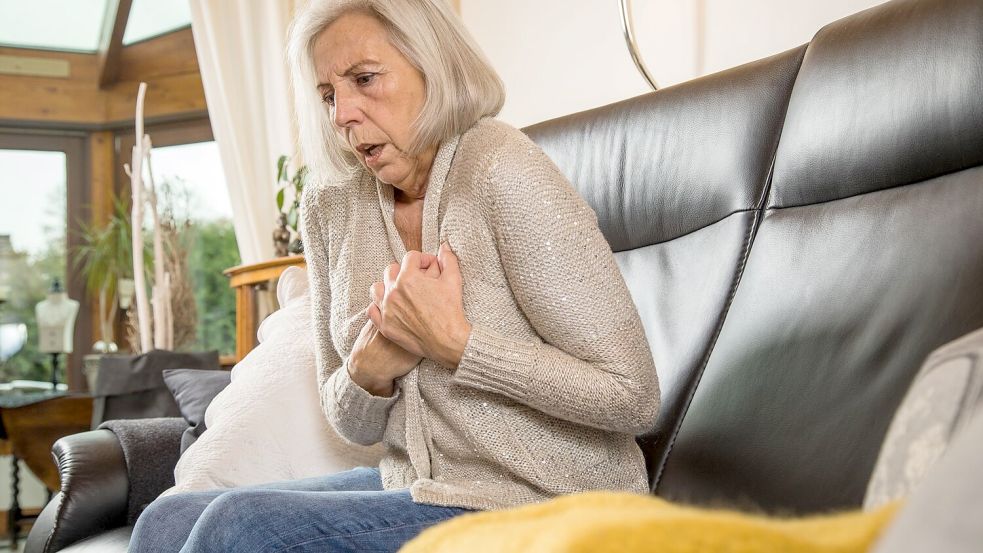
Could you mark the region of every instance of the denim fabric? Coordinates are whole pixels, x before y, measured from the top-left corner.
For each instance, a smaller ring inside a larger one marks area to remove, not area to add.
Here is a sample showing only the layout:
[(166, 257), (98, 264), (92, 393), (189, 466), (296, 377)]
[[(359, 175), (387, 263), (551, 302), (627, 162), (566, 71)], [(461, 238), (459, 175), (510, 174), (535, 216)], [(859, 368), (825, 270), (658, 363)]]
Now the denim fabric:
[(414, 503), (408, 490), (383, 490), (378, 469), (360, 468), (332, 475), (244, 488), (186, 493), (161, 498), (150, 504), (137, 521), (129, 546), (130, 553), (256, 552), (261, 553), (284, 552), (394, 552), (427, 527), (469, 511), (465, 509), (434, 506)]

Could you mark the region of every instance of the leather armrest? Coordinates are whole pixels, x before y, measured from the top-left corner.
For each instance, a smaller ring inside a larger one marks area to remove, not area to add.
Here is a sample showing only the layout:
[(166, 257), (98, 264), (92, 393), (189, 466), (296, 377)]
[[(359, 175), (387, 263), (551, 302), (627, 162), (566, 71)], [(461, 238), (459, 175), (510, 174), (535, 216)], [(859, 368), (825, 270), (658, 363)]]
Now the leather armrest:
[(61, 491), (53, 497), (34, 523), (26, 544), (25, 553), (52, 553), (82, 539), (109, 529), (126, 525), (129, 488), (126, 464), (122, 448), (115, 434), (108, 430), (95, 430), (65, 437), (55, 442), (52, 451), (61, 478)]

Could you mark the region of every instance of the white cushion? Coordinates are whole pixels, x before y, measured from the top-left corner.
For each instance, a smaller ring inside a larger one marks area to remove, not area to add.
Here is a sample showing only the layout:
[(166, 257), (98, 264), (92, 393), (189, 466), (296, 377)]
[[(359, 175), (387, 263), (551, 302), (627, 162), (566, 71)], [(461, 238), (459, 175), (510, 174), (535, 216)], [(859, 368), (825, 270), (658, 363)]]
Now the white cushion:
[(360, 466), (377, 466), (382, 453), (382, 446), (365, 447), (348, 442), (338, 435), (323, 416), (318, 395), (307, 274), (305, 269), (290, 267), (281, 275), (277, 288), (277, 297), (281, 307), (264, 320), (258, 330), (259, 345), (233, 368), (231, 384), (215, 397), (205, 413), (206, 431), (181, 457), (175, 470), (176, 485), (164, 494), (218, 488), (228, 488), (324, 475)]

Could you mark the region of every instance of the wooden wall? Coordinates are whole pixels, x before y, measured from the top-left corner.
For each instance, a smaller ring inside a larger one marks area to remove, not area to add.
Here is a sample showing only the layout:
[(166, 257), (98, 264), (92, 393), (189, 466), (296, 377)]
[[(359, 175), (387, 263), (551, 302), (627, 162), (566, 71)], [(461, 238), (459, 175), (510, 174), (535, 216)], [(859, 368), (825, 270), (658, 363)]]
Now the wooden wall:
[(138, 83), (142, 80), (148, 82), (147, 119), (203, 115), (207, 110), (190, 27), (157, 38), (123, 48), (119, 60), (119, 79), (105, 87), (99, 87), (99, 57), (95, 54), (80, 54), (0, 47), (0, 55), (68, 61), (71, 74), (66, 78), (16, 75), (0, 75), (0, 120), (4, 126), (45, 124), (73, 128), (105, 128), (131, 125)]

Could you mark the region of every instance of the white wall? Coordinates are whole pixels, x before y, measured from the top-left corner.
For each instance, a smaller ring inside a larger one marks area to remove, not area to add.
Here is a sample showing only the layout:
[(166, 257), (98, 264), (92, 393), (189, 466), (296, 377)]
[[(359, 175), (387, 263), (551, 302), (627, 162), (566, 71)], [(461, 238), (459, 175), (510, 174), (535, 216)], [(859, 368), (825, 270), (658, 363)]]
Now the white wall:
[[(500, 117), (516, 127), (628, 98), (650, 91), (632, 63), (623, 38), (618, 0), (460, 0), (462, 18), (506, 83), (508, 99)], [(642, 55), (660, 88), (777, 53), (807, 42), (825, 24), (884, 1), (873, 0), (633, 0), (635, 28)]]

